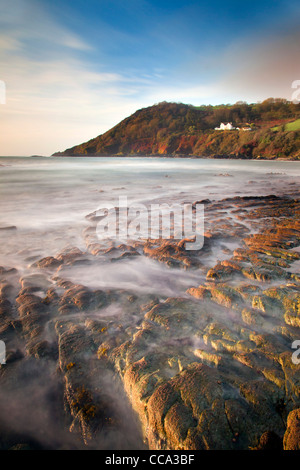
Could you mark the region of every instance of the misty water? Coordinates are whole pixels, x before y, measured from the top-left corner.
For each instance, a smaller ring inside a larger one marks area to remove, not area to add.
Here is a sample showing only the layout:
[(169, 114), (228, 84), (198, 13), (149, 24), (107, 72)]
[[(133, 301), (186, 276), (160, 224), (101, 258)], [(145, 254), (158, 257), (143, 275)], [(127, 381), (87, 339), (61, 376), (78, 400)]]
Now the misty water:
[[(0, 230), (1, 246), (0, 265), (15, 267), (25, 274), (28, 264), (45, 256), (54, 256), (67, 246), (76, 246), (80, 249), (85, 249), (82, 232), (87, 225), (86, 215), (108, 204), (118, 205), (119, 196), (127, 196), (128, 204), (141, 203), (148, 205), (152, 203), (192, 203), (203, 199), (218, 200), (232, 196), (267, 195), (293, 195), (298, 189), (300, 170), (300, 165), (296, 162), (264, 161), (235, 161), (194, 159), (144, 158), (33, 158), (1, 157), (0, 162), (0, 228), (15, 226), (16, 230)], [(145, 266), (144, 275), (140, 282), (147, 285), (146, 272), (157, 278), (161, 267), (152, 265)], [(112, 283), (115, 275), (118, 280), (119, 274), (117, 269), (107, 273)], [(135, 283), (134, 270), (130, 269), (125, 274), (133, 277)]]
[[(83, 234), (89, 223), (87, 215), (108, 204), (118, 205), (119, 196), (127, 196), (128, 204), (141, 203), (148, 205), (155, 203), (191, 203), (205, 199), (216, 201), (235, 196), (298, 195), (300, 164), (296, 162), (268, 161), (213, 160), (185, 158), (94, 158), (43, 158), (1, 157), (0, 162), (0, 266), (17, 269), (20, 278), (32, 274), (32, 263), (44, 257), (55, 256), (71, 246), (86, 251), (86, 241)], [(152, 294), (163, 297), (184, 295), (187, 287), (200, 285), (206, 278), (200, 270), (183, 271), (179, 269), (170, 269), (164, 264), (142, 256), (107, 264), (104, 270), (102, 264), (84, 265), (71, 265), (64, 270), (64, 279), (95, 289), (123, 289), (139, 293)], [(1, 411), (9, 410), (9, 418), (18, 430), (34, 436), (44, 430), (46, 442), (56, 446), (55, 440), (64, 441), (66, 446), (74, 447), (74, 442), (56, 426), (50, 398), (57, 385), (51, 381), (52, 370), (42, 370), (38, 368), (28, 371), (24, 370), (24, 390), (13, 390), (11, 396), (2, 397)], [(119, 435), (111, 437), (112, 448), (133, 448), (140, 439), (130, 408), (125, 406), (121, 390), (119, 393), (122, 403), (124, 426)], [(117, 307), (108, 307), (105, 312), (106, 316), (118, 314)], [(131, 439), (123, 432), (130, 421)], [(35, 405), (39, 400), (42, 406), (35, 411)], [(47, 289), (53, 281), (49, 275)], [(29, 420), (33, 412), (36, 420)], [(60, 404), (56, 404), (57, 408), (58, 414)]]

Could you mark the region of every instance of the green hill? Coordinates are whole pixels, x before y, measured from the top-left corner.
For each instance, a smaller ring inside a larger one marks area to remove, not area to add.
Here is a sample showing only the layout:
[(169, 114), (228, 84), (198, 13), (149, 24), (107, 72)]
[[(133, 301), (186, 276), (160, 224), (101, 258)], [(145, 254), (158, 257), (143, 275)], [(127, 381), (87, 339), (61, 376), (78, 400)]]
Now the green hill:
[[(297, 119), (297, 120), (290, 122), (284, 125), (283, 126), (281, 130), (289, 132), (291, 131), (295, 131), (300, 129), (300, 119)], [(276, 126), (271, 129), (278, 132), (280, 130), (280, 126)]]
[[(195, 106), (178, 103), (163, 102), (150, 107), (139, 110), (105, 133), (87, 142), (54, 154), (54, 156), (127, 156), (134, 155), (149, 156), (153, 155), (184, 156), (200, 156), (210, 158), (229, 158), (300, 159), (300, 130), (299, 126), (300, 112), (300, 104), (295, 104), (286, 100), (270, 98), (261, 103), (248, 104), (244, 102), (239, 102), (233, 105), (203, 106)], [(235, 130), (215, 130), (222, 123), (231, 122)]]

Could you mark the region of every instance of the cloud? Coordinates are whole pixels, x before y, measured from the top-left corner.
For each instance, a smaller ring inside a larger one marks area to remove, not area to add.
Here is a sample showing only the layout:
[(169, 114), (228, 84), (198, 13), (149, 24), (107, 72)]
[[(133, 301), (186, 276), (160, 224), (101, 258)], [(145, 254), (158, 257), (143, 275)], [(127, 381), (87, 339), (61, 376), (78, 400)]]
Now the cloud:
[(134, 78), (100, 69), (102, 64), (95, 64), (81, 56), (82, 51), (91, 51), (93, 47), (58, 23), (33, 0), (12, 0), (4, 10), (4, 2), (0, 2), (0, 23), (4, 32), (0, 35), (0, 79), (5, 82), (7, 91), (6, 104), (0, 107), (1, 124), (0, 145), (0, 155), (23, 155), (35, 153), (48, 154), (91, 138), (107, 130), (138, 107), (138, 100), (134, 98), (139, 89)]
[(7, 41), (16, 43), (18, 50), (21, 43), (23, 44), (23, 49), (25, 49), (27, 40), (31, 41), (30, 47), (39, 49), (49, 45), (69, 48), (82, 51), (91, 49), (91, 46), (78, 36), (64, 26), (60, 25), (56, 19), (51, 17), (42, 4), (36, 0), (10, 0), (9, 3), (4, 0), (0, 0), (0, 23), (3, 34), (7, 37)]
[[(262, 100), (271, 96), (291, 98), (293, 81), (300, 78), (300, 69), (297, 61), (300, 37), (297, 27), (274, 28), (268, 32), (263, 31), (255, 37), (250, 35), (222, 43), (218, 47), (197, 41), (192, 34), (184, 41), (187, 25), (179, 35), (171, 34), (175, 25), (180, 25), (178, 10), (170, 19), (165, 11), (159, 22), (155, 21), (155, 11), (149, 11), (149, 2), (135, 3), (140, 5), (131, 18), (131, 10), (129, 5), (121, 10), (133, 24), (141, 17), (142, 24), (129, 31), (118, 18), (115, 23), (106, 23), (99, 14), (99, 21), (88, 23), (90, 29), (87, 35), (86, 17), (83, 21), (85, 30), (81, 37), (80, 19), (76, 18), (77, 28), (73, 31), (63, 23), (63, 19), (73, 8), (62, 4), (62, 15), (55, 14), (60, 10), (46, 8), (47, 3), (35, 0), (0, 0), (0, 80), (5, 81), (7, 93), (6, 105), (0, 105), (1, 132), (0, 137), (0, 154), (4, 155), (40, 153), (48, 155), (88, 140), (106, 131), (138, 109), (162, 101), (178, 101), (195, 104), (213, 104), (234, 102), (239, 100), (252, 101)], [(150, 15), (149, 23), (145, 20)]]
[(2, 120), (0, 142), (0, 154), (19, 154), (23, 155), (34, 153), (50, 154), (57, 150), (76, 144), (83, 140), (87, 140), (107, 130), (136, 109), (137, 101), (132, 107), (128, 101), (129, 88), (122, 85), (124, 79), (121, 75), (96, 72), (88, 69), (86, 65), (75, 59), (38, 62), (19, 58), (9, 60), (8, 71), (5, 75), (5, 80), (7, 92), (6, 105), (0, 108)]
[(9, 52), (19, 50), (21, 49), (21, 44), (19, 40), (15, 37), (7, 37), (3, 34), (0, 34), (0, 50), (2, 51), (2, 55), (5, 52)]

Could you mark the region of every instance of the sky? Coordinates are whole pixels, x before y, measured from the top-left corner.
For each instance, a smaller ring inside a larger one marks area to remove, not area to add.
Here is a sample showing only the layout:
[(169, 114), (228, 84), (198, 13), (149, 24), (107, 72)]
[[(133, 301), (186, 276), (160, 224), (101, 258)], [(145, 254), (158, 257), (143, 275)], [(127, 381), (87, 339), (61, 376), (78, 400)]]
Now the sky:
[(180, 102), (196, 105), (262, 101), (270, 97), (279, 97), (292, 100), (294, 90), (291, 85), (300, 78), (300, 0), (289, 1), (275, 0), (245, 2), (241, 1), (139, 0), (0, 0), (0, 156), (27, 155), (48, 155), (86, 141), (103, 133), (137, 110), (164, 101)]

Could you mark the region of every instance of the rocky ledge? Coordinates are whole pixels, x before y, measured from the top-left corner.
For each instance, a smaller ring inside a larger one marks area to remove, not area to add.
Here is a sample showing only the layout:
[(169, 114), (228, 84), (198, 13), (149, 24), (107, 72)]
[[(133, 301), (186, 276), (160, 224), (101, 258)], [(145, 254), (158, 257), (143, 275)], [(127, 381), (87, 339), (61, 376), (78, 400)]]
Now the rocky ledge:
[[(96, 237), (97, 218), (92, 213), (87, 216), (87, 226), (83, 234), (86, 244), (86, 251), (70, 246), (62, 253), (35, 261), (24, 275), (11, 267), (0, 267), (0, 339), (6, 343), (6, 364), (0, 365), (1, 399), (1, 448), (100, 448), (201, 450), (212, 449), (300, 449), (300, 366), (293, 358), (293, 342), (300, 339), (300, 200), (292, 197), (237, 197), (220, 201), (205, 200), (205, 242), (202, 251), (185, 251), (185, 242), (150, 240), (106, 247)], [(190, 286), (179, 296), (170, 297), (121, 288), (94, 289), (87, 285), (73, 282), (68, 275), (73, 266), (91, 269), (96, 266), (104, 270), (114, 262), (114, 267), (140, 257), (145, 257), (179, 270), (183, 278), (188, 271), (198, 273), (200, 283)]]

